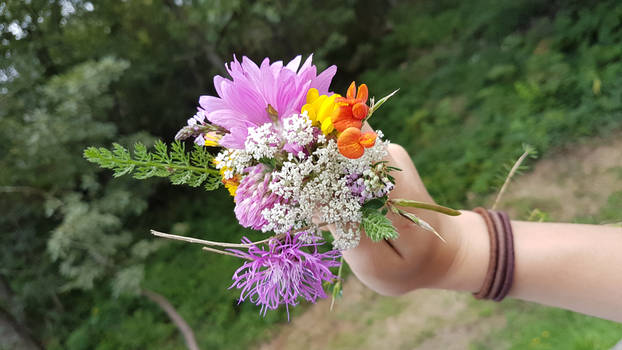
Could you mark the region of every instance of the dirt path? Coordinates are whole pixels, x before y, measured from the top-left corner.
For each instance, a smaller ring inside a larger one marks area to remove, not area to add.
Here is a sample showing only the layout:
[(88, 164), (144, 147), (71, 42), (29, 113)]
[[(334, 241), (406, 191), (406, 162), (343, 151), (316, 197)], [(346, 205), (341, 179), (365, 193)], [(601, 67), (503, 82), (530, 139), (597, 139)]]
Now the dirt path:
[(259, 349), (381, 349), (466, 349), (471, 341), (494, 327), (504, 327), (504, 320), (501, 316), (493, 315), (485, 318), (486, 322), (481, 322), (481, 315), (469, 307), (471, 297), (467, 294), (433, 290), (422, 290), (395, 298), (381, 296), (369, 290), (354, 277), (348, 279), (344, 287), (344, 298), (337, 302), (334, 312), (329, 312), (330, 300), (323, 300), (282, 328), (278, 335), (268, 343), (261, 345)]
[(618, 132), (605, 139), (594, 139), (585, 144), (561, 151), (537, 162), (533, 171), (517, 179), (511, 186), (501, 203), (500, 208), (506, 208), (515, 217), (524, 217), (530, 209), (537, 208), (546, 212), (554, 220), (567, 222), (579, 217), (588, 217), (594, 214), (606, 203), (609, 196), (616, 191), (622, 191), (622, 132)]
[[(289, 324), (282, 326), (270, 342), (258, 346), (259, 350), (306, 349), (467, 349), (474, 340), (481, 339), (491, 331), (505, 326), (505, 317), (498, 313), (491, 302), (475, 301), (469, 294), (432, 290), (421, 290), (396, 298), (381, 296), (364, 287), (354, 276), (345, 282), (343, 299), (339, 300), (333, 312), (329, 312), (330, 300), (322, 300), (297, 317)], [(517, 178), (510, 188), (499, 208), (512, 212), (512, 217), (525, 217), (530, 210), (538, 208), (556, 220), (569, 221), (577, 217), (586, 217), (598, 211), (606, 202), (611, 193), (622, 190), (622, 131), (604, 140), (595, 139), (585, 144), (561, 151), (537, 162), (532, 172)], [(495, 349), (504, 346), (496, 344)]]

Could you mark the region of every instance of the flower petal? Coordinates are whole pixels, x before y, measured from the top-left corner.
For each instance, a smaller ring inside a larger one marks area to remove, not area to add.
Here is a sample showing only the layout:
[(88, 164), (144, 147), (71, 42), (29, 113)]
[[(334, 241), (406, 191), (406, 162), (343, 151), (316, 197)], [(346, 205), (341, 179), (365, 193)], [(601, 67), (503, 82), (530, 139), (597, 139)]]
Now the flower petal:
[(294, 72), (297, 72), (298, 68), (299, 68), (302, 56), (300, 55), (298, 55), (287, 64), (285, 68), (286, 68)]
[(317, 89), (316, 88), (312, 88), (307, 92), (306, 99), (307, 104), (313, 103), (319, 96), (320, 95)]
[(329, 118), (325, 118), (321, 123), (321, 130), (323, 134), (327, 135), (331, 133), (334, 129), (334, 126), (331, 119)]
[(359, 129), (353, 127), (349, 127), (340, 134), (337, 141), (338, 148), (341, 154), (345, 157), (351, 159), (356, 159), (361, 157), (364, 153), (364, 148), (359, 142), (360, 136), (361, 138), (361, 133)]
[(356, 98), (364, 103), (366, 103), (366, 102), (368, 98), (368, 88), (366, 84), (361, 84), (358, 90), (358, 92)]
[(356, 84), (354, 80), (350, 85), (348, 89), (347, 90), (346, 96), (348, 99), (352, 99), (355, 98), (356, 90)]
[(322, 94), (327, 94), (331, 82), (333, 78), (337, 71), (337, 67), (334, 65), (326, 69), (313, 80), (311, 87), (315, 88)]
[(367, 132), (363, 134), (359, 137), (359, 142), (363, 147), (368, 148), (374, 146), (377, 136), (378, 135), (374, 132)]
[(363, 119), (367, 116), (368, 112), (369, 109), (367, 105), (363, 103), (356, 103), (352, 108), (352, 112), (353, 116), (357, 119)]

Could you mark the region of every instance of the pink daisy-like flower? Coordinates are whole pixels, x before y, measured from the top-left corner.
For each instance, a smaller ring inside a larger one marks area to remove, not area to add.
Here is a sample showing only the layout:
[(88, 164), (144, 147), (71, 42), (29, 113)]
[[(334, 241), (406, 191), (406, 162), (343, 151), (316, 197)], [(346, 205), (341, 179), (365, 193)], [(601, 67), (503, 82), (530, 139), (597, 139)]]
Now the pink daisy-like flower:
[[(267, 251), (255, 245), (250, 246), (247, 252), (236, 250), (228, 250), (247, 260), (235, 273), (232, 278), (234, 281), (230, 288), (236, 288), (241, 289), (239, 303), (248, 300), (262, 307), (260, 312), (265, 316), (267, 309), (275, 310), (280, 305), (285, 305), (287, 310), (291, 306), (297, 305), (299, 296), (313, 303), (319, 298), (325, 298), (326, 294), (323, 288), (323, 281), (332, 282), (336, 277), (329, 268), (339, 266), (340, 251), (332, 250), (322, 254), (317, 249), (323, 242), (304, 243), (299, 239), (300, 233), (295, 235), (287, 234), (282, 241), (278, 240), (271, 240)], [(245, 236), (241, 241), (247, 244), (251, 243)]]
[(244, 56), (241, 63), (234, 57), (234, 61), (225, 66), (232, 80), (218, 76), (214, 78), (215, 89), (219, 97), (209, 96), (201, 96), (199, 102), (201, 108), (207, 112), (207, 119), (212, 123), (224, 128), (230, 132), (218, 142), (223, 146), (229, 148), (243, 149), (249, 127), (258, 126), (272, 121), (266, 109), (270, 104), (278, 113), (279, 118), (287, 117), (295, 113), (299, 113), (306, 100), (306, 94), (310, 88), (316, 88), (320, 94), (327, 94), (332, 79), (336, 72), (336, 66), (333, 65), (318, 75), (316, 66), (312, 64), (312, 55), (300, 66), (302, 56), (298, 56), (285, 66), (281, 60), (271, 63), (266, 57), (259, 66)]

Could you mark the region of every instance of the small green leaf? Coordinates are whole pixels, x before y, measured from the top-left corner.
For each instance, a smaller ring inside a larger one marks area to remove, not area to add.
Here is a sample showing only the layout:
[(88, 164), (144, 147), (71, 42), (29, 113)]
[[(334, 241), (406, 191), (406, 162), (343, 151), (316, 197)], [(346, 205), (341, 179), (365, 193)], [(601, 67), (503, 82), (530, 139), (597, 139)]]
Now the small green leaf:
[(271, 170), (276, 168), (276, 160), (277, 159), (264, 157), (260, 159), (259, 158), (258, 162), (263, 164), (269, 167)]
[(388, 95), (382, 98), (376, 102), (372, 100), (372, 103), (369, 110), (367, 118), (371, 117), (371, 116), (378, 108), (399, 91), (399, 88)]
[(363, 210), (370, 209), (374, 210), (379, 209), (385, 205), (387, 198), (385, 197), (381, 197), (383, 198), (376, 198), (368, 201), (363, 204), (362, 208)]
[(384, 215), (376, 210), (364, 210), (363, 213), (362, 225), (364, 230), (367, 235), (372, 241), (376, 242), (387, 239), (396, 239), (399, 235), (397, 231), (390, 220)]
[(119, 144), (115, 143), (112, 149), (90, 147), (84, 150), (84, 157), (89, 161), (97, 164), (104, 168), (112, 169), (114, 178), (132, 173), (133, 178), (144, 179), (152, 177), (168, 177), (173, 184), (185, 184), (195, 188), (204, 184), (205, 189), (210, 190), (218, 188), (221, 183), (221, 177), (219, 171), (213, 167), (213, 157), (206, 148), (195, 145), (192, 151), (186, 152), (185, 145), (179, 141), (175, 141), (170, 148), (159, 139), (154, 145), (155, 151), (150, 153), (142, 143), (135, 143), (133, 155), (125, 148)]

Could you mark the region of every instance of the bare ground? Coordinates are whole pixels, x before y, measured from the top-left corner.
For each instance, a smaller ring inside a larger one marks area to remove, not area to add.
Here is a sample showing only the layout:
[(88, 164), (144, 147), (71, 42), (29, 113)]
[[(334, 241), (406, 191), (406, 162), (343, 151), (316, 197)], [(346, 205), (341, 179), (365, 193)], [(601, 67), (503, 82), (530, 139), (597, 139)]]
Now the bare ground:
[(511, 185), (500, 206), (514, 214), (513, 217), (522, 217), (526, 215), (526, 211), (537, 208), (544, 211), (552, 218), (557, 221), (570, 221), (578, 217), (588, 217), (596, 213), (606, 202), (610, 194), (622, 190), (622, 132), (618, 132), (605, 139), (595, 139), (585, 144), (561, 151), (552, 156), (538, 161), (533, 171), (519, 178)]
[[(286, 325), (281, 326), (270, 341), (256, 347), (261, 350), (304, 349), (468, 349), (471, 342), (483, 338), (493, 330), (505, 327), (505, 317), (489, 302), (475, 301), (469, 294), (434, 290), (421, 290), (399, 297), (383, 297), (369, 290), (353, 276), (344, 285), (344, 298), (337, 301), (334, 312), (329, 312), (330, 300), (322, 300)], [(560, 151), (537, 162), (532, 171), (516, 179), (509, 189), (501, 203), (500, 208), (509, 211), (516, 217), (525, 217), (529, 211), (537, 208), (547, 213), (551, 219), (568, 222), (577, 217), (587, 217), (597, 212), (606, 202), (611, 193), (622, 190), (622, 131), (606, 139), (595, 139), (587, 143)], [(503, 348), (504, 344), (495, 344), (494, 349)]]
[(329, 312), (330, 300), (323, 300), (282, 328), (278, 335), (268, 343), (261, 345), (259, 349), (360, 349), (464, 349), (483, 332), (489, 332), (492, 328), (504, 326), (505, 321), (501, 315), (482, 315), (469, 307), (471, 297), (468, 294), (434, 290), (422, 290), (399, 297), (383, 297), (366, 288), (353, 276), (346, 281), (344, 288), (344, 298), (338, 301), (333, 312)]

